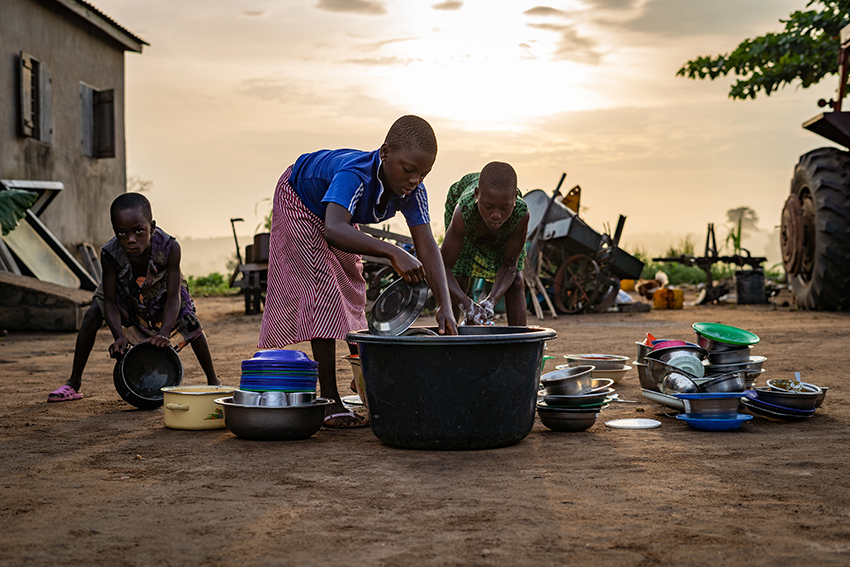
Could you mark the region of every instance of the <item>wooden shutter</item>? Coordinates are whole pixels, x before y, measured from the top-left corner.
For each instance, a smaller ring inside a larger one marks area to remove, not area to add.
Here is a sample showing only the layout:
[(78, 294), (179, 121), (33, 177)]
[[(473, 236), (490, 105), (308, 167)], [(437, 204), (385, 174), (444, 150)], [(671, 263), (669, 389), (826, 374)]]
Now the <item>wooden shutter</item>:
[(94, 91), (94, 114), (95, 136), (95, 157), (100, 158), (111, 157), (115, 157), (115, 128), (114, 89), (108, 89), (110, 90)]
[(90, 157), (95, 157), (94, 148), (94, 105), (93, 101), (94, 93), (93, 89), (87, 85), (80, 83), (80, 90), (81, 112), (81, 151), (83, 155)]
[(38, 139), (44, 143), (50, 144), (51, 140), (52, 128), (51, 95), (51, 75), (49, 67), (42, 62), (39, 63), (38, 84), (39, 88), (38, 97), (39, 102), (38, 105), (38, 127), (39, 125)]
[(32, 136), (34, 128), (32, 117), (32, 58), (27, 54), (21, 51), (20, 74), (20, 115), (21, 135), (26, 136)]

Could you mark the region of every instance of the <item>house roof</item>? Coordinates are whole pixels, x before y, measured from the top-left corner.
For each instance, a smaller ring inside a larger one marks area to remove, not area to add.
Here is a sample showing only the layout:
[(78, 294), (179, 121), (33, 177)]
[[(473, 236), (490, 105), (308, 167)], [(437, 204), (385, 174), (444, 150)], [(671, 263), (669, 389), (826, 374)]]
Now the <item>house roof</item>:
[(151, 45), (138, 36), (129, 31), (97, 8), (93, 5), (83, 0), (52, 0), (56, 3), (68, 9), (104, 32), (123, 46), (127, 50), (141, 53), (143, 45)]

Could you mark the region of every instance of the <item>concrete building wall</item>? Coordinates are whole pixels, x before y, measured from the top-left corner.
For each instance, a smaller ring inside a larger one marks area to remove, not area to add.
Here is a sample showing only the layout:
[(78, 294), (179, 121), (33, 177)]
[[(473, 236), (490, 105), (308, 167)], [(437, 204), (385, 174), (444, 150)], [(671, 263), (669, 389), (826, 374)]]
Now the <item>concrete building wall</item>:
[[(0, 5), (0, 179), (15, 179), (61, 181), (65, 188), (40, 218), (61, 241), (73, 251), (80, 242), (92, 242), (97, 248), (113, 236), (107, 209), (114, 197), (126, 190), (124, 111), (124, 47), (95, 26), (60, 5), (48, 1), (26, 0), (1, 0)], [(51, 75), (52, 136), (49, 145), (35, 139), (19, 136), (19, 64), (21, 50), (49, 66)], [(115, 157), (106, 158), (85, 157), (82, 152), (82, 122), (80, 92), (81, 81), (99, 90), (115, 89)]]

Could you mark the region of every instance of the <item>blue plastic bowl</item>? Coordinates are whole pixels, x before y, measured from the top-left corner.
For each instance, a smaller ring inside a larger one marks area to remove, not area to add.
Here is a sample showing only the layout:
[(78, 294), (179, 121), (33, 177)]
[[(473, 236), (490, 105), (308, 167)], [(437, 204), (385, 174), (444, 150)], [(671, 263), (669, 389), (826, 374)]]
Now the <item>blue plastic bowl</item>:
[(725, 431), (738, 429), (746, 421), (751, 420), (753, 416), (745, 414), (739, 414), (734, 418), (729, 419), (699, 418), (695, 418), (685, 414), (676, 415), (676, 418), (684, 421), (693, 429), (705, 431)]

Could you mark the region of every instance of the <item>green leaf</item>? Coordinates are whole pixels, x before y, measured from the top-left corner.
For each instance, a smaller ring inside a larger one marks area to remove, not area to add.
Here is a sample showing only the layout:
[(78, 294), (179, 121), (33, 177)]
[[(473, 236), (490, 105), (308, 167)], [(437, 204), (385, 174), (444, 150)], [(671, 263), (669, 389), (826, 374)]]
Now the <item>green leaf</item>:
[(34, 204), (38, 197), (37, 193), (29, 191), (14, 189), (0, 191), (0, 226), (2, 226), (2, 235), (6, 235), (17, 227), (19, 220), (23, 218), (26, 214), (26, 210)]
[(807, 11), (794, 11), (787, 20), (779, 20), (784, 26), (784, 31), (744, 40), (730, 53), (713, 56), (701, 56), (686, 62), (675, 75), (695, 79), (713, 79), (730, 74), (738, 78), (730, 87), (729, 97), (735, 99), (755, 98), (761, 91), (767, 96), (781, 88), (798, 81), (804, 89), (817, 83), (825, 77), (837, 73), (838, 69), (839, 36), (841, 28), (850, 23), (850, 0), (809, 0), (806, 5)]

